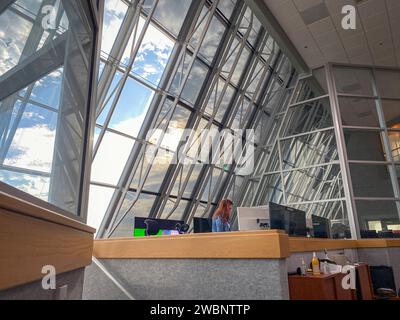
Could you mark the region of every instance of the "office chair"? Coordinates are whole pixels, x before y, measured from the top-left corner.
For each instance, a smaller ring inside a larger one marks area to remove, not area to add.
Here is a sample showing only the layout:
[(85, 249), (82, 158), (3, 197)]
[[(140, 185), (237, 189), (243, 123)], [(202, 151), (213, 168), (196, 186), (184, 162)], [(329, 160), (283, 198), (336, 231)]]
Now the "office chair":
[(397, 296), (396, 290), (396, 286), (394, 277), (393, 268), (388, 266), (370, 266), (371, 279), (372, 281), (374, 292), (379, 298), (388, 298)]
[(148, 219), (147, 218), (144, 222), (146, 226), (146, 230), (145, 232), (146, 236), (152, 236), (157, 235), (160, 229), (159, 226), (158, 222), (154, 220)]

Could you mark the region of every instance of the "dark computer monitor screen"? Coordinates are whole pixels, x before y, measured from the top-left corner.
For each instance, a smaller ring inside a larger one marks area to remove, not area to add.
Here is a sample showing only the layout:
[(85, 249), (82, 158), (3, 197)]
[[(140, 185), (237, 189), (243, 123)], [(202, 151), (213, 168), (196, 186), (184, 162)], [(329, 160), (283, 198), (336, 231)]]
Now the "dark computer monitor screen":
[(271, 229), (277, 229), (286, 231), (288, 235), (293, 236), (307, 236), (306, 215), (304, 211), (299, 210), (274, 203), (269, 203), (269, 207), (270, 221)]
[(185, 221), (177, 220), (172, 220), (158, 219), (139, 217), (135, 217), (135, 222), (133, 234), (134, 237), (141, 237), (146, 236), (146, 232), (147, 226), (145, 222), (147, 220), (151, 220), (155, 222), (154, 224), (157, 226), (158, 230), (156, 234), (154, 235), (158, 236), (165, 235), (170, 235), (179, 234), (178, 230), (177, 229), (177, 225), (183, 225)]
[(306, 215), (304, 211), (299, 210), (288, 207), (287, 208), (287, 222), (286, 226), (287, 233), (291, 236), (307, 237), (306, 217)]
[(378, 235), (377, 231), (373, 230), (365, 230), (361, 229), (360, 232), (361, 239), (362, 238), (378, 238)]
[(194, 218), (193, 223), (193, 229), (194, 233), (208, 233), (212, 232), (212, 219), (202, 218)]
[(314, 234), (315, 239), (316, 238), (330, 238), (330, 220), (319, 216), (313, 215), (312, 216), (312, 222)]
[(285, 220), (286, 211), (286, 207), (270, 202), (272, 203), (269, 203), (270, 226), (271, 229), (286, 230), (285, 224), (286, 218)]

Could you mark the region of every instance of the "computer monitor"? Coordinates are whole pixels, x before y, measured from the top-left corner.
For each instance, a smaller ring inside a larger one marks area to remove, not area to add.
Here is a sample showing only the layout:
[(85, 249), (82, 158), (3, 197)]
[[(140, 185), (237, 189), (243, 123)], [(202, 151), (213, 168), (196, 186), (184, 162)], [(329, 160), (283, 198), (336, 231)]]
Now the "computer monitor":
[(361, 239), (362, 238), (378, 238), (378, 235), (377, 231), (373, 230), (365, 230), (361, 229), (360, 232)]
[(306, 237), (307, 235), (306, 215), (304, 211), (285, 206), (270, 202), (269, 207), (270, 219), (270, 223), (271, 229), (285, 230), (289, 236), (297, 236)]
[(286, 229), (289, 236), (307, 237), (306, 217), (306, 213), (303, 211), (288, 207), (287, 208), (287, 214), (288, 220)]
[(386, 231), (378, 231), (378, 237), (381, 238), (394, 238), (394, 234), (392, 230), (388, 230)]
[(313, 215), (312, 216), (313, 233), (315, 238), (329, 238), (331, 237), (330, 232), (330, 220), (319, 216)]
[(193, 220), (193, 229), (194, 233), (208, 233), (212, 232), (212, 219), (203, 218), (199, 218), (195, 217)]
[(286, 222), (287, 218), (286, 217), (287, 213), (286, 211), (286, 207), (271, 202), (269, 205), (270, 223), (271, 230), (272, 229), (285, 230), (286, 232)]
[(261, 207), (252, 207), (254, 208), (246, 207), (237, 207), (238, 221), (238, 227), (240, 231), (253, 230), (259, 230), (270, 229), (269, 210), (268, 206)]
[(146, 231), (148, 227), (149, 223), (146, 224), (146, 220), (150, 220), (153, 226), (152, 227), (156, 236), (169, 235), (175, 235), (179, 234), (178, 227), (184, 224), (184, 221), (178, 220), (172, 220), (158, 219), (139, 217), (135, 217), (134, 223), (134, 227), (133, 236), (136, 237), (142, 237), (146, 236)]

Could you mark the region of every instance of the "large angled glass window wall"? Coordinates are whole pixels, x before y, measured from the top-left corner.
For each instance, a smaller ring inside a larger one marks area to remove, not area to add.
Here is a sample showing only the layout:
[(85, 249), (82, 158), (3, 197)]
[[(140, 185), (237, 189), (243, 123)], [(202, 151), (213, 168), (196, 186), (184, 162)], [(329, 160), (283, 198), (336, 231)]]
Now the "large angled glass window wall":
[[(183, 129), (192, 128), (198, 132), (202, 129), (229, 130), (255, 128), (255, 140), (264, 138), (266, 128), (273, 122), (273, 116), (280, 107), (294, 72), (290, 63), (280, 50), (270, 35), (243, 0), (196, 1), (184, 0), (151, 0), (141, 1), (107, 0), (105, 7), (97, 109), (94, 154), (92, 170), (89, 210), (89, 223), (99, 228), (98, 237), (132, 236), (134, 216), (184, 220), (189, 224), (193, 217), (208, 217), (222, 197), (238, 195), (245, 178), (235, 174), (235, 164), (226, 164), (223, 159), (216, 159), (210, 164), (197, 160), (200, 134), (192, 133), (186, 136)], [(243, 144), (250, 143), (247, 136), (243, 136)]]
[(396, 69), (329, 64), (324, 68), (314, 70), (312, 75), (300, 78), (293, 92), (288, 108), (283, 114), (277, 140), (271, 144), (265, 144), (257, 163), (255, 174), (246, 181), (240, 204), (249, 206), (266, 205), (270, 201), (288, 205), (306, 211), (308, 217), (312, 214), (330, 218), (332, 235), (339, 238), (395, 237), (400, 228), (399, 157), (399, 117), (400, 97), (398, 91), (400, 84), (400, 70)]
[[(88, 10), (84, 8), (81, 1), (32, 0), (22, 0), (12, 1), (4, 0), (0, 6), (0, 181), (56, 206), (67, 214), (80, 215), (80, 195), (84, 192), (82, 185), (83, 166), (86, 147), (89, 84), (92, 67), (92, 53), (94, 38), (94, 30)], [(30, 197), (29, 202), (36, 202)]]
[(336, 237), (344, 237), (349, 234), (349, 226), (344, 193), (330, 100), (328, 93), (323, 69), (315, 71), (313, 75), (300, 78), (294, 90), (291, 99), (286, 104), (287, 108), (283, 108), (280, 115), (276, 119), (275, 140), (268, 140), (263, 147), (265, 153), (259, 159), (255, 173), (249, 180), (244, 190), (242, 204), (249, 206), (259, 206), (266, 205), (270, 202), (280, 203), (306, 211), (309, 219), (312, 214), (328, 218), (331, 220), (333, 232)]

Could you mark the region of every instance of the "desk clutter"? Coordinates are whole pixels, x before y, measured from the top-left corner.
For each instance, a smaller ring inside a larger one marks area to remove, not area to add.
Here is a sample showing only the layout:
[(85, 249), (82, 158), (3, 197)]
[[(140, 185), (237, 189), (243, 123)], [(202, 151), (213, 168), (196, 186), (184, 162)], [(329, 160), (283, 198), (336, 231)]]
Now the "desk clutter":
[(352, 263), (342, 254), (329, 256), (325, 249), (325, 255), (323, 259), (319, 259), (314, 251), (312, 260), (306, 262), (302, 256), (296, 273), (288, 275), (290, 300), (363, 300), (386, 299), (400, 299), (400, 289), (397, 293), (392, 267), (384, 266), (370, 266), (364, 262)]

